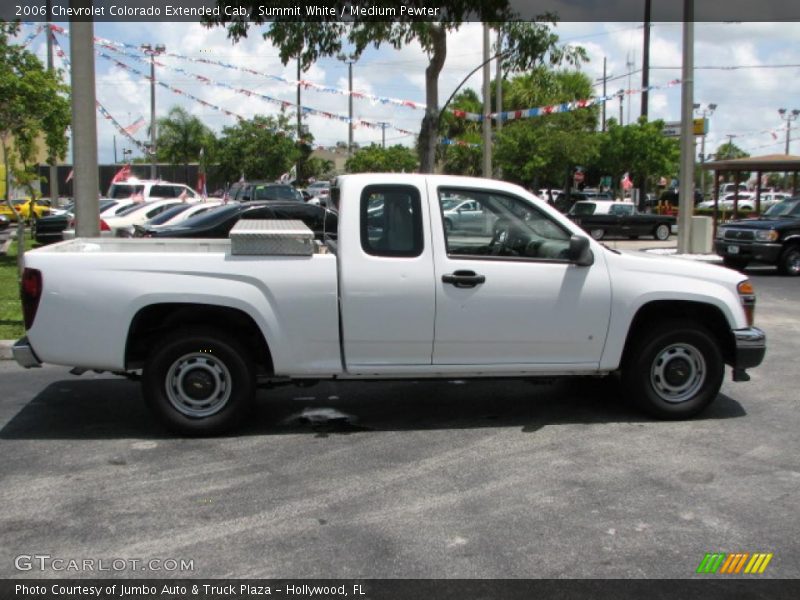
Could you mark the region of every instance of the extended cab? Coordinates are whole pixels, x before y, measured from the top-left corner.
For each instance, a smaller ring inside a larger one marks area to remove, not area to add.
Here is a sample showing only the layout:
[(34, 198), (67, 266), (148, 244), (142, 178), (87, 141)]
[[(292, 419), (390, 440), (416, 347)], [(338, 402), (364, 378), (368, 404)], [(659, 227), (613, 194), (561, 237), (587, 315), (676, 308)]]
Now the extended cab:
[[(733, 380), (747, 380), (746, 369), (759, 365), (765, 353), (765, 335), (753, 326), (754, 292), (746, 277), (735, 271), (685, 260), (614, 251), (597, 243), (561, 214), (518, 186), (491, 180), (437, 175), (365, 174), (339, 177), (330, 196), (339, 209), (338, 242), (316, 243), (307, 255), (243, 255), (232, 249), (231, 240), (79, 239), (27, 252), (21, 291), (27, 335), (13, 349), (18, 363), (31, 368), (41, 362), (140, 375), (145, 399), (170, 427), (189, 434), (218, 432), (237, 423), (252, 405), (257, 385), (316, 380), (600, 376), (619, 372), (626, 393), (644, 410), (660, 418), (686, 418), (700, 412), (718, 395), (726, 363), (733, 367)], [(454, 198), (475, 203), (483, 214), (481, 228), (454, 221), (446, 228), (444, 214)]]

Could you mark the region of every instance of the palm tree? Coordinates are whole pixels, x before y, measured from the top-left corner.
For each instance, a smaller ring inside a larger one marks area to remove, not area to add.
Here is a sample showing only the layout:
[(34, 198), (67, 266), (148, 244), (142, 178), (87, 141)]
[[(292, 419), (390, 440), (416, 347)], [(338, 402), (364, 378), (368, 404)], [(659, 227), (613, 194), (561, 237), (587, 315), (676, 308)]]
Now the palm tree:
[(160, 160), (164, 160), (173, 164), (183, 164), (185, 168), (185, 177), (188, 184), (188, 166), (190, 161), (196, 161), (200, 159), (201, 150), (209, 151), (208, 145), (213, 144), (214, 136), (213, 132), (198, 119), (179, 106), (173, 106), (169, 111), (167, 116), (158, 120), (157, 156)]

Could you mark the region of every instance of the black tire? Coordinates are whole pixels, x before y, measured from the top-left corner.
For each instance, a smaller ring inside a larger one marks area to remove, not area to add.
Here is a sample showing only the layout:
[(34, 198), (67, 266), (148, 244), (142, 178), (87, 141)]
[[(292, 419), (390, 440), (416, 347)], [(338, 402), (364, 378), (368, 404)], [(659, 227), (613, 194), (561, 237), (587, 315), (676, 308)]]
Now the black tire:
[(728, 257), (723, 257), (723, 265), (728, 268), (741, 271), (745, 269), (749, 263), (749, 260), (740, 258)]
[[(169, 429), (185, 435), (215, 435), (234, 428), (252, 407), (256, 389), (255, 368), (249, 354), (239, 342), (222, 332), (211, 329), (178, 330), (155, 343), (154, 350), (148, 357), (142, 373), (142, 391), (148, 405)], [(198, 396), (192, 398), (192, 391)]]
[(724, 361), (717, 341), (712, 334), (697, 322), (690, 320), (670, 320), (651, 328), (637, 336), (626, 351), (622, 367), (622, 385), (628, 399), (646, 413), (659, 419), (677, 420), (690, 418), (705, 409), (717, 397), (724, 375)]
[(787, 247), (782, 253), (779, 259), (778, 266), (779, 272), (783, 275), (792, 276), (796, 276), (800, 275), (800, 246), (795, 244)]
[(589, 230), (589, 232), (590, 236), (595, 240), (600, 241), (598, 240), (602, 240), (605, 235), (605, 230), (601, 228), (593, 228)]
[(447, 233), (451, 232), (453, 228), (452, 222), (451, 220), (446, 218), (445, 220), (444, 218), (444, 228)]
[(653, 234), (655, 239), (660, 241), (664, 241), (668, 240), (671, 234), (671, 230), (669, 225), (663, 223), (655, 227)]

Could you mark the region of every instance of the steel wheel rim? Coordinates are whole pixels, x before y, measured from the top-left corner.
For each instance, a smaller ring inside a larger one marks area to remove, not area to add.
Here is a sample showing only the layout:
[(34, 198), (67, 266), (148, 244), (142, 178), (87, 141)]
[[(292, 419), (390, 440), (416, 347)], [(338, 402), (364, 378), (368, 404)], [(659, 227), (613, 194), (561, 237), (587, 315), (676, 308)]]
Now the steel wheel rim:
[(669, 235), (669, 230), (666, 225), (662, 225), (657, 227), (656, 232), (656, 237), (660, 240), (664, 240), (668, 239)]
[(231, 394), (231, 377), (227, 366), (213, 354), (197, 352), (184, 355), (173, 363), (167, 373), (165, 380), (166, 393), (170, 403), (178, 412), (191, 418), (204, 418), (220, 412), (229, 402)]
[(681, 403), (691, 399), (703, 386), (706, 380), (707, 374), (706, 362), (701, 352), (695, 347), (686, 343), (679, 343), (668, 346), (660, 351), (652, 362), (650, 376), (652, 388), (661, 399), (669, 403)]
[(603, 238), (604, 234), (604, 230), (602, 229), (592, 229), (590, 232), (591, 237), (596, 240), (599, 240)]

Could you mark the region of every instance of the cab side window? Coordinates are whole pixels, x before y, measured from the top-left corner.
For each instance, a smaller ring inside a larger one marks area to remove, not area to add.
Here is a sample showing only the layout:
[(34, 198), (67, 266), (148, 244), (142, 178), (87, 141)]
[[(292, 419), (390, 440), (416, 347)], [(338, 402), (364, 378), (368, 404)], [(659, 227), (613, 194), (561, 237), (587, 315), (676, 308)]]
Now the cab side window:
[(365, 187), (362, 193), (360, 207), (361, 242), (363, 250), (368, 254), (375, 256), (398, 257), (417, 257), (422, 253), (423, 247), (421, 200), (419, 192), (416, 187), (399, 185), (375, 185)]
[[(489, 191), (439, 188), (439, 198), (448, 256), (483, 258), (487, 257), (553, 260), (567, 260), (570, 235), (568, 231), (531, 203), (513, 195)], [(473, 211), (459, 211), (459, 206), (464, 205), (464, 200), (471, 200), (475, 207)]]

